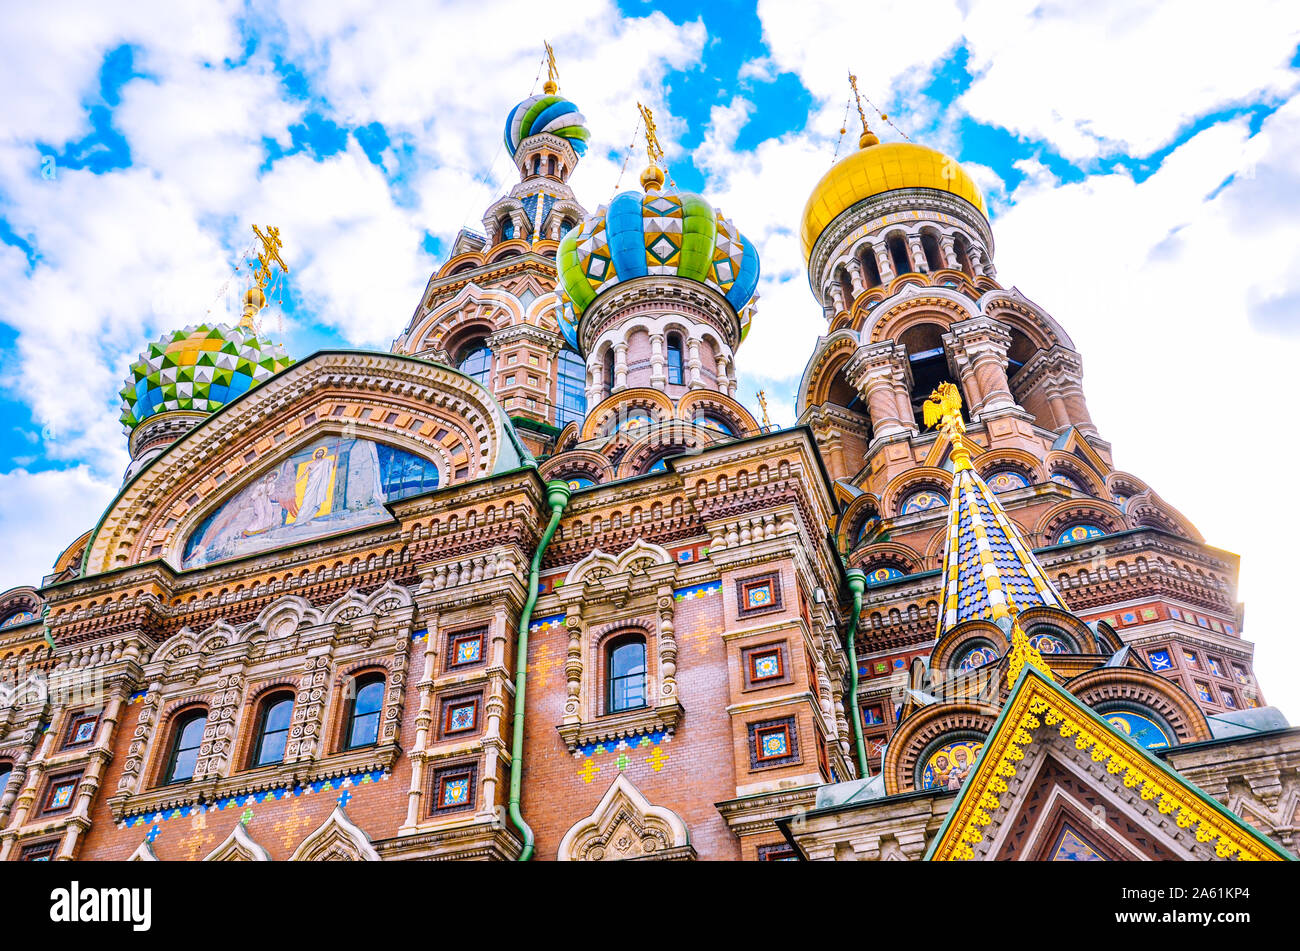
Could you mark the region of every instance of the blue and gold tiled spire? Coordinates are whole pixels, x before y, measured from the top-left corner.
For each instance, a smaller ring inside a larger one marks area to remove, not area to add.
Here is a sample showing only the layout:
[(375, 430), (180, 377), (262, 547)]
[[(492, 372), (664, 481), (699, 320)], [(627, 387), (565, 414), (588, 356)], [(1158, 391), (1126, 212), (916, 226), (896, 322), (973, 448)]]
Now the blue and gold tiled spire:
[(944, 594), (937, 636), (963, 622), (978, 618), (996, 623), (1025, 609), (1044, 605), (1068, 610), (1023, 538), (983, 479), (974, 471), (963, 437), (965, 427), (961, 419), (961, 400), (955, 384), (943, 383), (925, 405), (926, 425), (938, 425), (951, 441), (954, 470), (943, 571)]

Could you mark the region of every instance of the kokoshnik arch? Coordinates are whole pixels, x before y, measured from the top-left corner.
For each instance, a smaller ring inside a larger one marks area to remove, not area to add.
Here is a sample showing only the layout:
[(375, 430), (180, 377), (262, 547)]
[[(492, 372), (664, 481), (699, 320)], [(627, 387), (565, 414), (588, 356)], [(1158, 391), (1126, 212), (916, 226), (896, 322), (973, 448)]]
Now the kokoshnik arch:
[[(989, 211), (976, 184), (953, 159), (916, 143), (882, 143), (864, 126), (858, 148), (813, 185), (799, 229), (814, 302), (805, 314), (758, 315), (759, 248), (708, 198), (670, 186), (647, 111), (649, 161), (639, 183), (589, 212), (569, 185), (592, 136), (552, 74), (543, 91), (509, 110), (503, 135), (520, 180), (485, 210), (480, 231), (462, 230), (389, 352), (325, 351), (294, 360), (255, 327), (280, 239), (269, 231), (240, 326), (192, 325), (146, 347), (121, 393), (132, 461), (117, 498), (39, 583), (0, 598), (0, 859), (886, 859), (1281, 859), (1295, 850), (1300, 736), (1263, 700), (1235, 596), (1238, 557), (1215, 548), (1138, 476), (1116, 470), (1083, 396), (1081, 359), (1063, 326), (997, 274)], [(737, 398), (736, 364), (754, 319), (824, 321), (799, 386), (795, 427), (761, 426)]]

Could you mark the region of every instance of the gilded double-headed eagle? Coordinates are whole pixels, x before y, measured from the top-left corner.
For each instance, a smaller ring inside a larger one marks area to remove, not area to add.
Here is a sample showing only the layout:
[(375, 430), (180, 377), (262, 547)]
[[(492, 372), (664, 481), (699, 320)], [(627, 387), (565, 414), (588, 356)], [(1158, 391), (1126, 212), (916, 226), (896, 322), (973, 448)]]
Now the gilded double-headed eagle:
[(923, 416), (926, 427), (931, 428), (941, 424), (953, 425), (960, 430), (964, 428), (961, 417), (962, 399), (957, 386), (951, 382), (942, 382), (929, 396), (923, 406)]

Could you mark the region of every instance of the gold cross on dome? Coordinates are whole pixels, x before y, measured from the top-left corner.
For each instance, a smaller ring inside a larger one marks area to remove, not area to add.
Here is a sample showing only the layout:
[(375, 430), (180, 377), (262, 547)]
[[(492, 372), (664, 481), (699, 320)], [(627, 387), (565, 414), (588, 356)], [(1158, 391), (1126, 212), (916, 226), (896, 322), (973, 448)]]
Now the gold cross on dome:
[(289, 273), (289, 268), (280, 255), (279, 251), (282, 246), (278, 227), (268, 225), (265, 234), (255, 223), (251, 227), (262, 246), (258, 259), (259, 267), (255, 270), (254, 275), (258, 288), (264, 290), (269, 283), (272, 276), (272, 265), (278, 265), (283, 273)]
[(850, 69), (848, 76), (864, 132), (868, 131), (868, 125), (857, 85), (856, 77)]
[(767, 402), (764, 389), (757, 390), (757, 396), (762, 412), (762, 425), (764, 430), (770, 429), (771, 425), (768, 410)]
[(641, 113), (645, 127), (647, 154), (649, 162), (652, 166), (656, 166), (664, 159), (664, 153), (659, 140), (652, 110), (638, 102), (638, 108)]
[(546, 51), (548, 75), (548, 79), (544, 87), (546, 93), (553, 94), (558, 90), (558, 70), (553, 49), (548, 41), (544, 41), (544, 46)]

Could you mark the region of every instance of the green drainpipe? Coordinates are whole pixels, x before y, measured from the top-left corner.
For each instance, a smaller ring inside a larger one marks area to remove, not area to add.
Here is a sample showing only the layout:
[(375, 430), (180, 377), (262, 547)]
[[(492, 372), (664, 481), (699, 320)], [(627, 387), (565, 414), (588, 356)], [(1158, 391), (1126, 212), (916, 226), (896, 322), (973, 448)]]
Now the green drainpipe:
[(860, 569), (851, 569), (846, 572), (848, 585), (853, 594), (853, 604), (846, 635), (848, 656), (851, 670), (850, 693), (851, 701), (849, 705), (853, 722), (857, 762), (861, 779), (870, 776), (858, 702), (859, 674), (856, 647), (856, 636), (862, 604), (863, 595), (866, 585), (866, 573)]
[(528, 596), (520, 616), (518, 629), (509, 808), (509, 819), (524, 838), (524, 847), (518, 861), (528, 861), (533, 855), (535, 838), (532, 829), (524, 820), (520, 811), (524, 746), (525, 702), (529, 627), (538, 596), (540, 568), (544, 554), (557, 529), (572, 492), (566, 481), (547, 482), (547, 501), (552, 514), (530, 564)]

